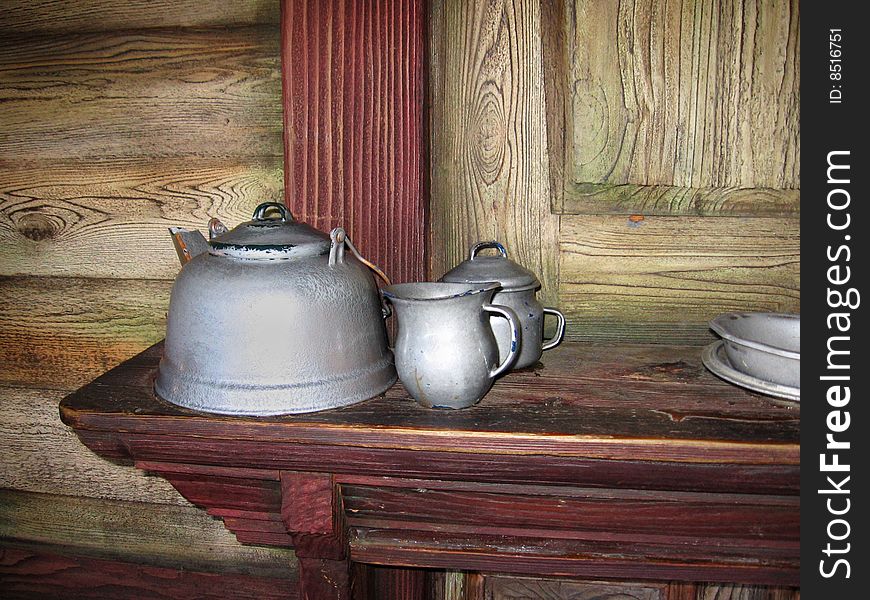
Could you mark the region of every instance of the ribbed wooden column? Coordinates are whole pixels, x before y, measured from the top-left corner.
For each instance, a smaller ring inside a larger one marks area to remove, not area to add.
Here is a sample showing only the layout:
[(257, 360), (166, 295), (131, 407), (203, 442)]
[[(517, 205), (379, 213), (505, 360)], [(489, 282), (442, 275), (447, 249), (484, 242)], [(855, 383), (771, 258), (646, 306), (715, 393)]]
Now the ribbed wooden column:
[(423, 37), (425, 17), (424, 0), (282, 0), (282, 60), (284, 109), (285, 199), (295, 216), (325, 231), (341, 224), (360, 251), (383, 268), (394, 281), (420, 280), (424, 275), (426, 218), (421, 184), (423, 116)]

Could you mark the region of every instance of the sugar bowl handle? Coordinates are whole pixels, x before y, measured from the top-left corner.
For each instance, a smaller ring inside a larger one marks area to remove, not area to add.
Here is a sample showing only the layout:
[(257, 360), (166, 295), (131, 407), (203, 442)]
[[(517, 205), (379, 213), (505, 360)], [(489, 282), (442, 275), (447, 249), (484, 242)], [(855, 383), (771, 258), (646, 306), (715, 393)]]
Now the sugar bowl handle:
[(559, 345), (562, 341), (564, 337), (566, 325), (566, 320), (562, 312), (556, 309), (544, 307), (543, 310), (544, 315), (549, 314), (555, 316), (557, 319), (557, 330), (555, 335), (549, 340), (545, 340), (542, 346), (542, 350), (546, 351)]
[(474, 260), (479, 251), (488, 248), (494, 248), (498, 250), (502, 257), (507, 258), (507, 252), (504, 246), (499, 242), (494, 240), (490, 241), (478, 242), (471, 247), (469, 260)]

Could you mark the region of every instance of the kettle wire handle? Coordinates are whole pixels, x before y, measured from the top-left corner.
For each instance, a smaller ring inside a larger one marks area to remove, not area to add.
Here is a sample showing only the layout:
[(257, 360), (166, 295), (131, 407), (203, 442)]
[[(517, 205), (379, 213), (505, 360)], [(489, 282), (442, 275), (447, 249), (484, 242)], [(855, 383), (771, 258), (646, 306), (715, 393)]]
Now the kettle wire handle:
[(266, 213), (271, 209), (277, 209), (281, 214), (281, 222), (295, 222), (295, 218), (287, 207), (283, 203), (275, 202), (264, 202), (256, 207), (253, 214), (252, 219), (257, 221), (266, 220), (265, 217)]
[(478, 242), (471, 247), (469, 260), (473, 260), (480, 250), (488, 248), (494, 248), (498, 250), (502, 257), (507, 258), (507, 252), (504, 246), (499, 242), (495, 240), (490, 241)]
[(334, 264), (343, 260), (343, 250), (342, 246), (346, 246), (358, 260), (370, 269), (384, 281), (387, 286), (391, 285), (390, 279), (379, 267), (362, 256), (351, 241), (345, 230), (340, 227), (336, 227), (330, 234), (333, 246), (330, 252), (329, 264)]

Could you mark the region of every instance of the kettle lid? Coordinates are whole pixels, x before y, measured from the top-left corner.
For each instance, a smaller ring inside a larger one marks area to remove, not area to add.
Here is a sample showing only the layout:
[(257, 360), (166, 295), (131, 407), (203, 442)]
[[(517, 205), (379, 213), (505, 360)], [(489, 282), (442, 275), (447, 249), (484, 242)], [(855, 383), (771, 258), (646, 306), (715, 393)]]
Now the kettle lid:
[[(494, 281), (500, 282), (504, 291), (518, 291), (532, 289), (536, 289), (541, 286), (538, 278), (530, 271), (507, 257), (507, 252), (504, 246), (497, 241), (487, 241), (474, 244), (471, 249), (469, 258), (450, 270), (442, 277), (440, 281), (462, 283), (482, 283)], [(498, 249), (499, 255), (478, 255), (479, 251), (486, 248)]]
[[(266, 202), (257, 206), (250, 221), (242, 223), (231, 230), (218, 234), (210, 240), (210, 254), (239, 258), (276, 260), (322, 255), (329, 252), (331, 241), (329, 235), (303, 223), (297, 222), (285, 205), (277, 202)], [(279, 213), (278, 217), (266, 217), (271, 212)]]

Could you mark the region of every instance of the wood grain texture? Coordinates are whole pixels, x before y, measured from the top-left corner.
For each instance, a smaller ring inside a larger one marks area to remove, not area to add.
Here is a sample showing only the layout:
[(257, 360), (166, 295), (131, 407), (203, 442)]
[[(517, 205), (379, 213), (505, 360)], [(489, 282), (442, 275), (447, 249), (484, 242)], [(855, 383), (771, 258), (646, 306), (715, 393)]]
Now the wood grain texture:
[(709, 584), (696, 587), (692, 584), (673, 584), (666, 586), (638, 583), (582, 582), (566, 580), (543, 580), (514, 577), (497, 576), (486, 577), (487, 593), (486, 600), (672, 600), (799, 600), (799, 590), (790, 588), (722, 584)]
[(314, 558), (304, 558), (299, 558), (299, 597), (304, 600), (351, 600), (350, 565), (349, 561), (343, 561)]
[(760, 563), (755, 561), (715, 559), (711, 562), (695, 560), (691, 557), (657, 556), (662, 548), (629, 543), (589, 545), (540, 536), (534, 538), (460, 534), (421, 532), (402, 532), (401, 536), (388, 529), (368, 529), (350, 537), (352, 559), (360, 561), (420, 568), (451, 569), (461, 568), (472, 571), (511, 573), (544, 577), (558, 577), (658, 581), (736, 581), (750, 585), (795, 586), (799, 578), (796, 552), (786, 562)]
[(708, 321), (720, 313), (732, 310), (800, 312), (800, 251), (798, 223), (794, 220), (773, 218), (724, 218), (656, 217), (635, 219), (615, 216), (573, 216), (562, 220), (560, 307), (568, 318), (567, 336), (571, 339), (598, 340), (626, 340), (657, 343), (707, 343), (713, 339), (708, 330)]
[(351, 482), (342, 485), (341, 491), (350, 526), (387, 526), (388, 519), (393, 528), (416, 529), (425, 523), (430, 530), (446, 530), (533, 537), (538, 530), (559, 531), (559, 537), (567, 539), (606, 539), (645, 543), (674, 544), (679, 539), (699, 557), (716, 547), (720, 550), (748, 545), (757, 551), (768, 543), (783, 547), (790, 545), (795, 554), (799, 540), (799, 501), (795, 498), (756, 496), (752, 498), (666, 492), (640, 493), (615, 490), (567, 490), (554, 487), (531, 490), (516, 486), (442, 486), (414, 488), (379, 486), (373, 481), (359, 484)]
[(744, 188), (698, 188), (656, 185), (574, 183), (566, 182), (560, 205), (554, 205), (554, 211), (564, 214), (625, 214), (711, 216), (800, 216), (800, 189)]
[(558, 218), (550, 214), (550, 187), (541, 41), (541, 10), (538, 2), (501, 1), (457, 3), (433, 2), (430, 10), (431, 178), (432, 250), (429, 273), (435, 279), (466, 258), (470, 245), (481, 240), (497, 239), (505, 245), (513, 259), (537, 274), (543, 285), (542, 295), (545, 301), (554, 299), (559, 266), (557, 258)]
[[(7, 597), (296, 597), (293, 553), (244, 548), (220, 524), (191, 507), (165, 480), (98, 459), (60, 424), (57, 413), (58, 391), (75, 387), (163, 337), (170, 282), (178, 270), (166, 226), (202, 226), (212, 214), (231, 224), (248, 219), (255, 204), (283, 195), (279, 0), (250, 0), (243, 2), (18, 0), (4, 3), (0, 20), (0, 283), (0, 443), (5, 449), (0, 486), (53, 494), (30, 494), (11, 517), (5, 495), (0, 501), (4, 557), (0, 596)], [(9, 543), (25, 555), (9, 555)]]
[(165, 332), (165, 315), (169, 299), (171, 281), (139, 280), (77, 279), (50, 277), (0, 277), (0, 361), (4, 366), (0, 375), (0, 382), (19, 385), (31, 384), (43, 388), (70, 389), (83, 383), (161, 339)]
[(665, 596), (667, 600), (696, 600), (697, 590), (697, 585), (693, 582), (670, 582)]
[[(595, 490), (601, 500), (608, 496), (615, 508), (612, 516), (578, 504), (578, 498), (563, 495), (564, 487), (538, 487), (535, 495), (526, 495), (521, 488), (502, 487), (503, 496), (471, 491), (475, 484), (452, 486), (449, 482), (437, 482), (434, 490), (424, 481), (413, 482), (420, 487), (399, 487), (395, 480), (382, 487), (373, 479), (367, 485), (342, 485), (342, 492), (351, 528), (351, 555), (361, 560), (375, 556), (384, 543), (409, 549), (417, 547), (428, 557), (414, 558), (405, 553), (402, 564), (413, 566), (445, 566), (428, 562), (455, 552), (454, 568), (543, 573), (534, 569), (535, 559), (552, 560), (550, 574), (594, 575), (596, 566), (618, 569), (617, 564), (650, 567), (644, 578), (666, 580), (670, 576), (690, 580), (707, 577), (722, 578), (716, 571), (733, 569), (734, 581), (763, 582), (794, 582), (799, 551), (799, 499), (702, 495), (673, 498), (666, 492), (647, 494), (643, 500), (629, 491)], [(476, 554), (482, 559), (488, 555), (493, 562), (485, 568), (464, 561), (468, 554)], [(631, 495), (636, 517), (626, 518), (628, 511), (623, 511), (621, 494)], [(513, 566), (507, 555), (527, 562), (525, 567)], [(676, 515), (665, 504), (674, 500)], [(787, 523), (776, 513), (788, 514)], [(763, 522), (763, 531), (753, 529)], [(639, 520), (641, 514), (654, 517)], [(713, 511), (719, 515), (708, 521)], [(608, 577), (620, 576), (613, 570)]]
[(101, 600), (128, 600), (132, 598), (147, 600), (182, 598), (196, 598), (204, 600), (221, 600), (227, 598), (254, 600), (293, 600), (299, 597), (293, 582), (281, 579), (226, 573), (206, 573), (187, 570), (173, 566), (166, 568), (52, 553), (50, 549), (39, 548), (33, 549), (7, 548), (0, 547), (0, 585), (4, 599), (60, 599), (69, 598)]
[(143, 29), (159, 27), (207, 27), (211, 26), (236, 27), (260, 24), (277, 24), (279, 20), (279, 0), (248, 0), (241, 2), (228, 2), (221, 0), (29, 0), (4, 2), (3, 17), (0, 21), (0, 31), (7, 33), (33, 32), (60, 33)]
[(448, 569), (437, 571), (430, 571), (427, 580), (427, 586), (428, 598), (435, 600), (484, 600), (485, 577), (482, 573), (460, 571)]
[(149, 476), (134, 467), (114, 464), (98, 456), (84, 447), (74, 433), (59, 420), (57, 406), (66, 391), (0, 386), (0, 446), (6, 450), (0, 455), (0, 488), (64, 495), (182, 505), (188, 506), (188, 502), (162, 478)]
[(559, 213), (558, 208), (563, 207), (565, 203), (564, 199), (567, 133), (566, 128), (567, 115), (569, 59), (566, 49), (566, 11), (570, 3), (563, 0), (540, 0), (541, 22), (542, 77), (544, 90), (547, 134), (547, 153), (550, 188), (550, 201), (553, 212)]
[(335, 505), (333, 477), (329, 474), (282, 471), (281, 475), (282, 519), (290, 531), (308, 534), (320, 534), (331, 535), (335, 533), (335, 514), (338, 509)]
[(198, 228), (204, 232), (209, 218), (216, 216), (230, 226), (249, 219), (258, 203), (282, 198), (283, 174), (280, 156), (248, 159), (160, 159), (143, 161), (136, 159), (101, 161), (0, 161), (0, 276), (30, 275), (74, 277), (174, 279), (180, 267), (167, 228), (171, 226)]
[(0, 41), (0, 118), (4, 125), (0, 133), (0, 151), (6, 157), (37, 159), (185, 156), (227, 157), (281, 155), (281, 128), (279, 30), (273, 26), (231, 29), (210, 29), (193, 31), (161, 30), (52, 36), (9, 36)]
[(355, 563), (353, 567), (352, 588), (352, 596), (355, 600), (376, 599), (405, 600), (460, 600), (455, 598), (448, 598), (443, 595), (433, 595), (429, 582), (434, 573), (419, 569), (409, 569), (385, 567)]
[(497, 577), (486, 577), (486, 600), (668, 600), (661, 585), (602, 582), (586, 582), (543, 580), (527, 578), (495, 576)]
[(298, 217), (325, 231), (341, 225), (366, 257), (379, 265), (395, 281), (417, 281), (425, 276), (426, 220), (422, 183), (423, 165), (423, 39), (425, 16), (423, 0), (385, 0), (374, 2), (284, 0), (282, 20), (283, 84), (285, 128), (285, 201)]
[(800, 590), (796, 588), (761, 587), (741, 585), (713, 584), (700, 585), (696, 600), (800, 600)]
[(42, 544), (65, 553), (93, 558), (134, 562), (154, 566), (188, 569), (196, 571), (234, 573), (288, 579), (295, 578), (295, 560), (290, 550), (241, 546), (220, 523), (195, 507), (135, 502), (124, 502), (0, 490), (0, 544), (33, 547)]
[(715, 2), (661, 3), (653, 0), (609, 2), (576, 0), (567, 11), (566, 49), (570, 58), (569, 181), (580, 183), (659, 185), (699, 188), (798, 188), (800, 153), (799, 128), (799, 10), (797, 1), (721, 0)]
[(156, 463), (146, 465), (137, 461), (136, 466), (164, 477), (188, 500), (197, 506), (205, 507), (210, 515), (222, 518), (227, 529), (233, 532), (240, 543), (262, 546), (293, 547), (300, 558), (304, 554), (299, 552), (300, 545), (296, 543), (280, 517), (282, 499), (277, 473), (262, 471), (252, 477), (203, 474), (194, 469), (182, 471)]

